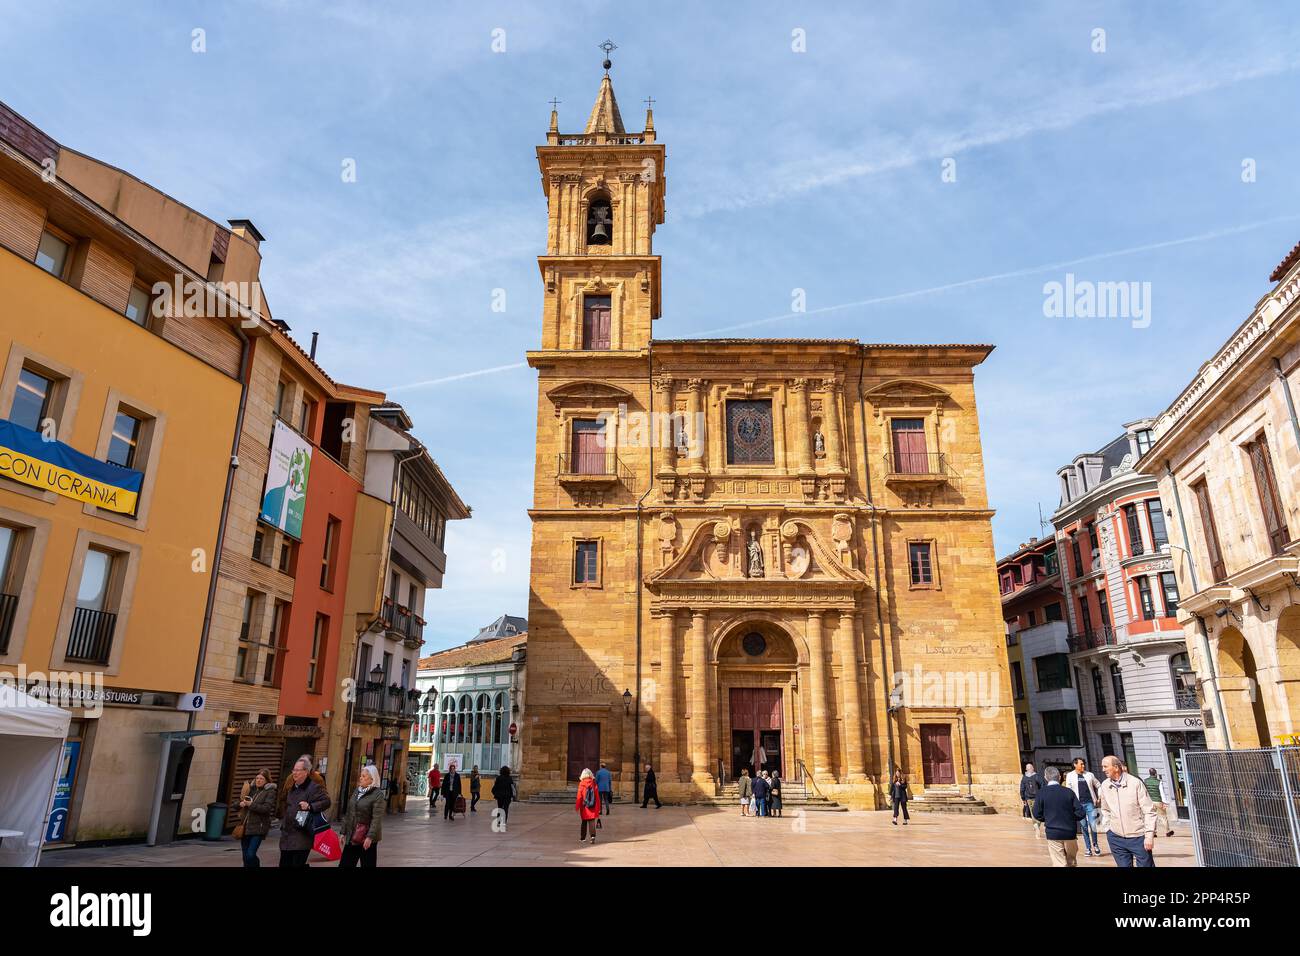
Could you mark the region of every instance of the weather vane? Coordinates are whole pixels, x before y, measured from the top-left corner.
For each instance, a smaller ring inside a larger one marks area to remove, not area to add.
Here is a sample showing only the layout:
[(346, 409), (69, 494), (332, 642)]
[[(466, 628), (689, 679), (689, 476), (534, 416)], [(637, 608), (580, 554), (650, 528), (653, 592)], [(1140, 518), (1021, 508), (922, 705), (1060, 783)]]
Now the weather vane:
[(605, 58), (603, 62), (603, 66), (607, 75), (612, 63), (609, 57), (611, 52), (618, 47), (610, 40), (608, 39), (598, 46), (605, 52)]

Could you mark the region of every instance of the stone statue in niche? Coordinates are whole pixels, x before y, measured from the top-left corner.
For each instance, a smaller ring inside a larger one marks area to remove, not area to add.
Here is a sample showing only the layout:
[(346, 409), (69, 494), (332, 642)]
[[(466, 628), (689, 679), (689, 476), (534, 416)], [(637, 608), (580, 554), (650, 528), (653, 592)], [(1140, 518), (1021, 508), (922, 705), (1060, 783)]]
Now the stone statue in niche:
[(819, 429), (814, 431), (813, 438), (813, 444), (814, 452), (817, 457), (823, 457), (825, 454), (825, 440), (822, 433)]
[(747, 547), (748, 561), (748, 578), (764, 578), (764, 566), (762, 549), (757, 539), (756, 532), (751, 530), (750, 541)]

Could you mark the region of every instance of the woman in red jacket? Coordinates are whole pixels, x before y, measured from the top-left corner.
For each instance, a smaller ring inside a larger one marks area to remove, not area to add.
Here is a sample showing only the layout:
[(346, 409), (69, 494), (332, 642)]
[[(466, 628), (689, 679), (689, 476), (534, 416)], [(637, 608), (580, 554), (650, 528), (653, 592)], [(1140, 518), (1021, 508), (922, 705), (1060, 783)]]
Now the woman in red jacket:
[(590, 769), (585, 769), (581, 772), (575, 805), (581, 819), (580, 844), (587, 840), (589, 832), (591, 845), (595, 843), (597, 826), (601, 812), (600, 796), (595, 784), (594, 776)]

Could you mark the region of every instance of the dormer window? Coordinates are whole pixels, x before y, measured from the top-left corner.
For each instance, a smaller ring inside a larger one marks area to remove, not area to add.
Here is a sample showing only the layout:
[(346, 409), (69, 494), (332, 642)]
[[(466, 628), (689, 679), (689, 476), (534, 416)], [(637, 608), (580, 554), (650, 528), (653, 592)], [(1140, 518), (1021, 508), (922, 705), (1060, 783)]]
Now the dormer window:
[(609, 197), (601, 192), (592, 197), (588, 206), (587, 225), (587, 242), (588, 246), (601, 245), (610, 245), (612, 241), (613, 224), (611, 203)]

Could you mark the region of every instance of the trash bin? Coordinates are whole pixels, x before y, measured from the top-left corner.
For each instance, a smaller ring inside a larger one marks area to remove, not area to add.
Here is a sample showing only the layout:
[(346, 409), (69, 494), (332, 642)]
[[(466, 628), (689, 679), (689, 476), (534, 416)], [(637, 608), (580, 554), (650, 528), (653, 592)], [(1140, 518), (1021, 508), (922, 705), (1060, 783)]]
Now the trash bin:
[(227, 813), (228, 805), (223, 802), (212, 802), (207, 805), (206, 824), (204, 835), (204, 840), (211, 841), (221, 840)]

